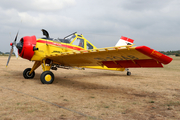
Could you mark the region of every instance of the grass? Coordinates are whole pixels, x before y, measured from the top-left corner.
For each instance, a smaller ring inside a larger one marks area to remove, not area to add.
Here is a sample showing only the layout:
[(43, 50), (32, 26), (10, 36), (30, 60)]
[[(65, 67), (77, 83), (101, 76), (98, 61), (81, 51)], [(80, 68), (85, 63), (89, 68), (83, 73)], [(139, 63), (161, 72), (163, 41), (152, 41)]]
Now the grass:
[[(180, 119), (179, 113), (180, 101), (179, 89), (180, 81), (180, 76), (179, 72), (180, 66), (180, 58), (174, 57), (174, 61), (163, 68), (151, 69), (152, 68), (134, 69), (130, 69), (132, 75), (127, 77), (125, 72), (106, 71), (86, 69), (85, 71), (71, 70), (72, 71), (61, 69), (53, 72), (55, 76), (55, 82), (50, 85), (42, 85), (39, 79), (42, 72), (41, 68), (37, 68), (35, 78), (31, 80), (25, 80), (22, 75), (22, 72), (25, 68), (32, 67), (33, 63), (25, 60), (12, 57), (11, 62), (7, 68), (0, 67), (1, 82), (1, 86), (20, 91), (27, 94), (31, 95), (67, 108), (90, 116), (94, 116), (96, 118), (86, 117), (65, 109), (49, 104), (26, 95), (5, 89), (0, 88), (0, 97), (1, 95), (0, 104), (0, 120), (2, 119), (11, 118), (15, 120), (22, 119), (35, 119), (33, 120), (44, 119), (55, 120), (60, 118), (65, 119), (76, 119), (89, 120), (97, 118), (105, 120), (112, 119), (133, 119), (137, 120), (142, 119)], [(5, 66), (8, 57), (0, 57), (0, 66)]]
[(20, 103), (17, 103), (17, 105), (20, 105)]
[(104, 106), (104, 108), (109, 108), (109, 106)]
[(150, 103), (156, 103), (154, 101), (150, 101)]
[(33, 111), (35, 110), (29, 110), (26, 112), (31, 113), (35, 112)]
[(63, 101), (69, 101), (67, 99), (63, 99)]
[(180, 101), (169, 101), (169, 102), (164, 105), (168, 106), (180, 106)]
[(92, 98), (96, 98), (93, 96), (89, 97)]

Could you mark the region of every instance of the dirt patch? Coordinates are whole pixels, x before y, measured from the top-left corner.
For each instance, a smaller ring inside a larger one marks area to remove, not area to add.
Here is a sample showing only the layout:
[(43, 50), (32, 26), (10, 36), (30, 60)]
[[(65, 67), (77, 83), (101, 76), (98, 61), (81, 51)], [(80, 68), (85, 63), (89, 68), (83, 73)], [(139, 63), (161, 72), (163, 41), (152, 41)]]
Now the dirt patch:
[(126, 120), (134, 119), (139, 120), (146, 119), (151, 120), (180, 119), (180, 73), (179, 75), (180, 67), (180, 58), (176, 57), (172, 57), (175, 59), (171, 63), (163, 68), (154, 68), (130, 69), (132, 76), (126, 76), (126, 72), (110, 71), (86, 69), (87, 70), (69, 70), (59, 69), (53, 72), (55, 76), (55, 80), (53, 84), (45, 85), (41, 83), (40, 78), (42, 71), (41, 67), (36, 70), (35, 78), (31, 80), (27, 80), (23, 78), (22, 73), (24, 69), (32, 67), (33, 63), (23, 59), (12, 57), (9, 66), (5, 67), (8, 57), (5, 57), (0, 57), (0, 97), (0, 119), (5, 120), (24, 120), (31, 119), (40, 120), (38, 119), (49, 120), (69, 119), (78, 120), (88, 120), (92, 119), (117, 120), (121, 119)]

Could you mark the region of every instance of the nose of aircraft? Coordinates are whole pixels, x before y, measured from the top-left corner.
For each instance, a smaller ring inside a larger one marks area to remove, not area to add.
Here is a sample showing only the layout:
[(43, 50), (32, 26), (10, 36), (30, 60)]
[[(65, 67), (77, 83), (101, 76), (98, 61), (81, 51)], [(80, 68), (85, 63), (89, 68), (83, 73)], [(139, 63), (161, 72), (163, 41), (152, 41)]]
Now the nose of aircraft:
[(22, 49), (23, 45), (21, 41), (19, 43), (18, 42), (16, 46), (18, 49)]
[(34, 52), (34, 48), (36, 45), (36, 36), (24, 36), (24, 37), (20, 39), (19, 44), (18, 42), (16, 46), (18, 49), (19, 56), (25, 59), (31, 60), (32, 56), (33, 58)]

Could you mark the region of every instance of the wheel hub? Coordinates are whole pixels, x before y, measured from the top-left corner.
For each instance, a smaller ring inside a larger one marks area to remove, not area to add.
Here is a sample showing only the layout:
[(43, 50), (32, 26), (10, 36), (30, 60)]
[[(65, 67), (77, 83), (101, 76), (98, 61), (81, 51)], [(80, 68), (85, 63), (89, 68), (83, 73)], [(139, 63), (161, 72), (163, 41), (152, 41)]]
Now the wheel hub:
[(29, 70), (26, 75), (29, 77), (33, 76), (31, 75), (33, 74), (29, 74), (30, 72)]
[(52, 78), (51, 75), (46, 75), (45, 78), (45, 80), (49, 82), (49, 80), (50, 82)]

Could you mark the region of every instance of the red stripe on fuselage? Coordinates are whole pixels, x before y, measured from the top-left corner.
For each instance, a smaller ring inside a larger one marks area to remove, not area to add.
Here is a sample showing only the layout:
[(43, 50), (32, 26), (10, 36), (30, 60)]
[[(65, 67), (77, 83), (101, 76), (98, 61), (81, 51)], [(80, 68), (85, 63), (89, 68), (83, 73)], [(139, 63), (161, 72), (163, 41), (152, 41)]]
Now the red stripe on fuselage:
[(46, 44), (50, 44), (51, 45), (63, 47), (71, 49), (80, 51), (81, 50), (85, 50), (82, 48), (76, 47), (69, 45), (62, 44), (53, 42), (54, 41), (51, 42), (47, 40), (37, 40), (37, 42)]

